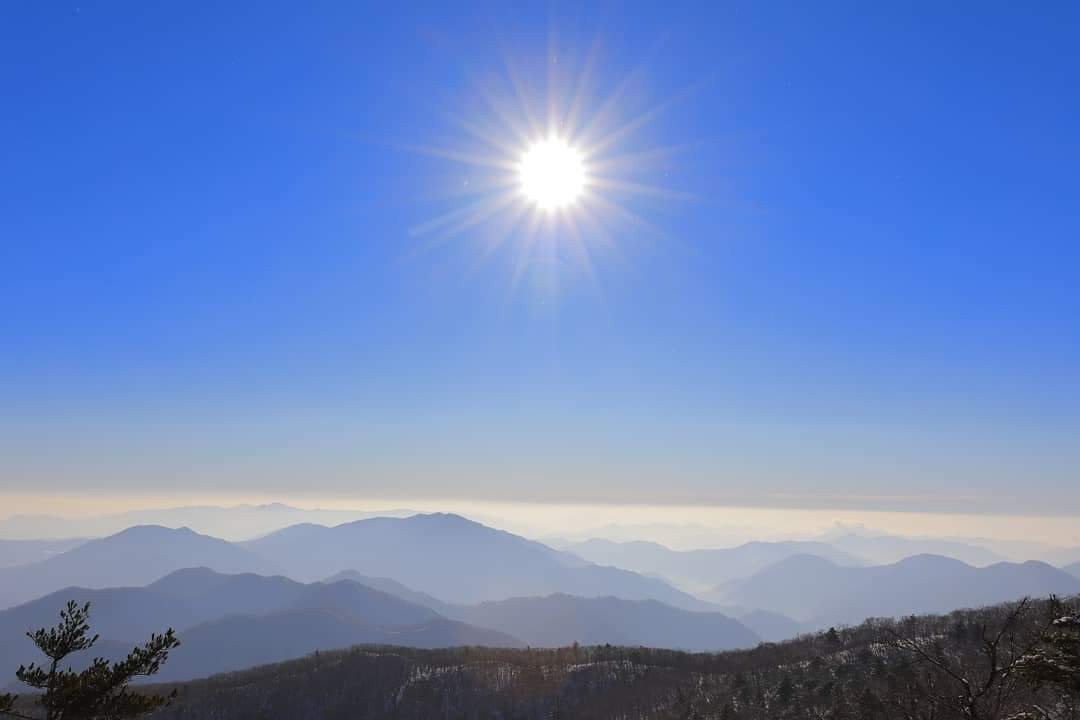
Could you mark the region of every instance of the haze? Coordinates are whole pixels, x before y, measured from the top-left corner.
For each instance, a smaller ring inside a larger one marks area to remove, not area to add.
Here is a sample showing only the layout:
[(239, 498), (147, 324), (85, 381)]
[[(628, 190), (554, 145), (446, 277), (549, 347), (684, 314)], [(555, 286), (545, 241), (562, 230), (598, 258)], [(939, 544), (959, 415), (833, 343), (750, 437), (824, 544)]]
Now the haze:
[[(55, 2), (6, 4), (0, 33), (0, 716), (224, 720), (419, 717), (611, 718), (930, 717), (940, 720), (1080, 717), (1080, 461), (1080, 3), (469, 2)], [(167, 708), (152, 682), (179, 690)]]

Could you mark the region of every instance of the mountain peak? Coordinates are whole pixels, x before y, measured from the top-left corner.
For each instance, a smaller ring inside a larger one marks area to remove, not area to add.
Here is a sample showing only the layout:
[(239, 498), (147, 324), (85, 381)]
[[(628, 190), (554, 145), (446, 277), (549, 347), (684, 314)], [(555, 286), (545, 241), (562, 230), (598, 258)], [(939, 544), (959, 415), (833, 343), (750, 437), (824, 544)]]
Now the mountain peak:
[(206, 537), (208, 536), (201, 536), (190, 528), (185, 526), (177, 528), (172, 528), (161, 525), (153, 524), (147, 524), (143, 525), (136, 525), (123, 530), (103, 539), (118, 538), (134, 539), (141, 538), (152, 538), (175, 537), (185, 536), (188, 537), (195, 536)]
[(927, 553), (921, 553), (906, 557), (892, 564), (895, 567), (899, 567), (915, 569), (928, 569), (932, 568), (951, 569), (971, 569), (972, 566), (957, 559), (937, 554)]
[(458, 514), (452, 513), (437, 512), (435, 513), (417, 514), (403, 519), (409, 521), (435, 523), (449, 525), (483, 526), (481, 524)]

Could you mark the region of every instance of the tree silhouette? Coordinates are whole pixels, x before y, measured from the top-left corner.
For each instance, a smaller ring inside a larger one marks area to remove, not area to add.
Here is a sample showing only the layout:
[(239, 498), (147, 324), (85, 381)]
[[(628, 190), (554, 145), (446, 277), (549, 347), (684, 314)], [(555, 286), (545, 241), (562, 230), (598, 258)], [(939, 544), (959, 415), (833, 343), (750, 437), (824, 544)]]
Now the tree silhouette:
[(795, 688), (790, 676), (784, 675), (777, 689), (777, 698), (781, 705), (786, 706), (790, 704), (794, 698), (795, 694)]
[[(985, 617), (975, 623), (970, 634), (974, 641), (972, 648), (965, 655), (948, 649), (944, 635), (931, 617), (907, 617), (897, 623), (897, 629), (888, 628), (884, 644), (908, 654), (916, 663), (931, 671), (923, 690), (929, 702), (966, 720), (996, 720), (1004, 716), (1017, 695), (1026, 693), (1028, 682), (1021, 671), (1031, 654), (1042, 642), (1054, 620), (1052, 612), (1041, 621), (1030, 616), (1038, 614), (1029, 598), (1020, 601), (984, 609)], [(1058, 607), (1056, 599), (1051, 598), (1050, 608)]]
[(1038, 645), (1027, 652), (1021, 657), (1016, 666), (1020, 674), (1035, 686), (1051, 688), (1056, 696), (1056, 707), (1033, 706), (1031, 712), (1015, 716), (1015, 718), (1031, 717), (1046, 720), (1075, 717), (1080, 711), (1080, 613), (1064, 614), (1056, 598), (1052, 598), (1051, 613), (1056, 617), (1042, 636)]
[(1021, 672), (1037, 684), (1053, 686), (1064, 692), (1080, 694), (1080, 615), (1064, 615), (1054, 620), (1050, 628), (1043, 636), (1039, 645), (1024, 655), (1019, 664)]
[[(32, 663), (18, 668), (16, 676), (20, 681), (42, 692), (37, 702), (44, 711), (45, 720), (120, 720), (144, 715), (170, 702), (175, 696), (175, 690), (167, 696), (133, 693), (128, 686), (135, 677), (155, 675), (172, 650), (180, 644), (171, 628), (162, 634), (152, 634), (150, 640), (142, 646), (134, 648), (125, 659), (112, 663), (102, 658), (95, 658), (88, 668), (80, 672), (60, 667), (64, 660), (74, 653), (91, 649), (99, 639), (97, 635), (89, 636), (90, 627), (88, 623), (90, 603), (80, 606), (72, 600), (60, 613), (60, 623), (53, 628), (43, 628), (26, 633), (48, 660), (47, 667)], [(0, 715), (27, 719), (35, 717), (15, 710), (16, 697), (11, 695), (0, 696)]]

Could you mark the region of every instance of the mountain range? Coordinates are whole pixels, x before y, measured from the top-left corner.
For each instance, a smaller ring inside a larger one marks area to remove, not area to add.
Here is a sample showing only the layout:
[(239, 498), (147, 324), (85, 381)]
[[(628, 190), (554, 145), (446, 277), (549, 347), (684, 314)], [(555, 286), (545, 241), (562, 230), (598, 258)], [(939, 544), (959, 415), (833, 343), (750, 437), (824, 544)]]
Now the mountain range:
[(680, 586), (695, 590), (708, 588), (725, 581), (747, 576), (773, 563), (796, 554), (810, 554), (822, 557), (841, 565), (861, 565), (865, 562), (859, 557), (833, 547), (827, 543), (807, 541), (752, 542), (725, 549), (672, 550), (658, 543), (641, 541), (629, 542), (615, 542), (603, 539), (591, 539), (583, 542), (564, 545), (565, 550), (591, 562), (619, 567), (649, 575), (659, 576)]
[[(604, 645), (542, 649), (459, 649), (359, 648), (299, 658), (287, 662), (184, 684), (178, 688), (178, 700), (152, 717), (158, 720), (262, 720), (266, 718), (479, 718), (625, 720), (632, 718), (849, 718), (863, 720), (908, 717), (960, 720), (964, 718), (1069, 717), (1078, 697), (1061, 682), (1033, 682), (1028, 674), (997, 672), (988, 677), (981, 671), (992, 661), (1005, 666), (1036, 643), (1048, 617), (1067, 617), (1080, 611), (1080, 598), (1071, 598), (1056, 606), (1044, 598), (1020, 608), (1013, 604), (891, 622), (878, 620), (829, 632), (807, 633), (797, 639), (728, 653), (690, 654), (669, 650)], [(925, 662), (895, 641), (896, 637), (932, 637), (940, 663)], [(969, 705), (956, 702), (971, 687), (976, 700)], [(1000, 637), (993, 650), (987, 649), (986, 637)]]
[(947, 612), (959, 608), (977, 607), (1017, 599), (1024, 596), (1045, 597), (1052, 593), (1066, 595), (1080, 592), (1080, 579), (1048, 564), (1035, 561), (1020, 563), (999, 563), (983, 568), (977, 568), (954, 559), (931, 555), (914, 556), (889, 565), (862, 567), (843, 567), (818, 556), (798, 555), (787, 558), (744, 579), (731, 581), (716, 588), (708, 597), (745, 607), (778, 612), (815, 628), (838, 624), (855, 624), (869, 617), (902, 616), (919, 613)]
[(186, 528), (174, 529), (156, 526), (137, 526), (108, 537), (89, 541), (72, 549), (39, 562), (0, 569), (0, 609), (28, 601), (67, 586), (102, 588), (146, 585), (173, 571), (193, 567), (205, 567), (224, 573), (252, 572), (264, 575), (278, 575), (278, 568), (271, 562), (241, 547), (223, 540), (198, 534)]
[(76, 536), (87, 537), (102, 537), (114, 534), (130, 527), (142, 525), (159, 525), (169, 527), (188, 527), (199, 533), (231, 540), (246, 540), (289, 526), (306, 522), (337, 524), (374, 516), (403, 516), (415, 514), (416, 510), (392, 509), (375, 512), (350, 510), (310, 509), (299, 508), (280, 503), (263, 504), (244, 504), (225, 507), (208, 505), (136, 510), (88, 517), (62, 517), (39, 514), (19, 514), (0, 519), (0, 537), (18, 539), (63, 538)]
[[(332, 527), (303, 523), (239, 544), (187, 530), (144, 525), (90, 541), (0, 544), (15, 565), (0, 568), (0, 620), (0, 638), (20, 638), (0, 651), (0, 662), (19, 664), (33, 658), (25, 630), (52, 625), (67, 599), (93, 602), (93, 628), (104, 636), (100, 651), (112, 658), (168, 625), (181, 631), (183, 643), (165, 678), (187, 677), (300, 655), (315, 649), (367, 643), (436, 647), (464, 644), (554, 646), (581, 643), (644, 645), (691, 650), (722, 650), (781, 640), (816, 628), (860, 622), (868, 617), (947, 611), (1037, 595), (1080, 593), (1080, 565), (1061, 570), (1041, 562), (997, 563), (981, 568), (950, 558), (922, 554), (884, 565), (861, 565), (857, 557), (824, 543), (750, 543), (725, 550), (676, 551), (654, 543), (617, 543), (593, 539), (565, 552), (449, 513), (364, 519)], [(645, 572), (701, 585), (713, 577), (711, 589), (697, 597)]]
[[(248, 574), (226, 575), (202, 568), (179, 570), (147, 586), (105, 589), (67, 588), (0, 613), (0, 637), (13, 639), (0, 645), (0, 666), (6, 675), (22, 663), (41, 660), (25, 633), (32, 628), (51, 626), (66, 601), (90, 602), (92, 628), (103, 637), (92, 654), (116, 660), (152, 633), (173, 626), (182, 642), (157, 679), (183, 680), (302, 656), (311, 652), (364, 644), (428, 647), (485, 646), (489, 647), (562, 646), (578, 643), (652, 646), (713, 651), (756, 646), (761, 638), (738, 621), (718, 613), (680, 610), (656, 601), (629, 601), (612, 597), (584, 598), (556, 594), (544, 597), (514, 598), (471, 606), (454, 606), (425, 596), (421, 599), (444, 609), (445, 613), (348, 579), (306, 584), (284, 578)], [(77, 667), (89, 661), (88, 652), (73, 658)], [(396, 591), (417, 594), (397, 584)]]
[(824, 541), (833, 547), (864, 559), (866, 564), (884, 564), (893, 563), (911, 556), (923, 554), (941, 555), (953, 558), (975, 566), (984, 566), (1008, 560), (1007, 558), (992, 550), (977, 544), (952, 539), (908, 537), (894, 535), (868, 534), (853, 532), (845, 532), (825, 536)]
[(524, 596), (545, 596), (556, 592), (585, 597), (614, 596), (629, 600), (654, 599), (679, 608), (693, 610), (716, 610), (714, 606), (655, 578), (650, 578), (625, 569), (598, 565), (534, 541), (477, 523), (457, 515), (440, 513), (400, 518), (373, 518), (331, 527), (307, 524), (290, 527), (240, 546), (281, 568), (286, 575), (310, 583), (347, 569), (369, 576), (391, 578), (412, 588), (457, 605)]
[(661, 647), (692, 651), (711, 651), (754, 647), (762, 639), (740, 622), (718, 612), (695, 612), (678, 609), (654, 600), (626, 600), (614, 597), (584, 598), (559, 593), (544, 597), (526, 597), (486, 602), (462, 608), (456, 615), (459, 619), (510, 633), (534, 647), (561, 647), (575, 644)]
[(802, 634), (809, 629), (806, 625), (780, 613), (760, 609), (756, 610), (738, 612), (734, 615), (740, 622), (766, 642), (778, 642), (790, 639)]
[(455, 613), (461, 606), (445, 602), (427, 593), (417, 591), (391, 578), (366, 576), (354, 570), (345, 570), (326, 578), (323, 582), (332, 583), (344, 580), (350, 580), (401, 598), (415, 604), (420, 605), (448, 617), (453, 617)]
[(173, 626), (181, 642), (158, 678), (171, 680), (184, 679), (300, 656), (318, 649), (339, 648), (362, 643), (399, 645), (413, 647), (442, 647), (480, 645), (496, 647), (522, 646), (520, 641), (504, 633), (448, 619), (430, 609), (351, 581), (304, 584), (281, 577), (267, 577), (250, 574), (223, 575), (204, 568), (180, 570), (144, 587), (102, 589), (68, 588), (0, 613), (0, 666), (6, 676), (22, 663), (39, 659), (26, 631), (55, 624), (57, 613), (69, 600), (91, 603), (91, 626), (103, 637), (93, 654), (116, 659), (151, 634)]
[(741, 621), (718, 612), (698, 612), (679, 609), (654, 600), (629, 600), (613, 597), (584, 598), (560, 593), (539, 597), (519, 597), (470, 605), (449, 604), (386, 578), (369, 578), (350, 571), (330, 578), (327, 582), (352, 579), (432, 609), (444, 616), (478, 626), (499, 630), (523, 641), (531, 647), (557, 647), (578, 644), (610, 644), (675, 648), (693, 651), (714, 651), (755, 646), (763, 638)]
[(541, 596), (559, 592), (587, 597), (614, 595), (628, 600), (653, 599), (689, 610), (717, 610), (715, 606), (658, 580), (623, 569), (596, 565), (533, 541), (453, 515), (438, 514), (361, 520), (333, 527), (299, 524), (246, 543), (232, 543), (190, 531), (153, 526), (134, 527), (105, 538), (92, 540), (43, 561), (0, 569), (0, 608), (14, 606), (69, 585), (91, 588), (143, 586), (175, 570), (202, 566), (224, 573), (280, 574), (304, 582), (314, 582), (343, 570), (356, 570), (366, 575), (392, 578), (448, 602), (463, 604), (521, 596)]

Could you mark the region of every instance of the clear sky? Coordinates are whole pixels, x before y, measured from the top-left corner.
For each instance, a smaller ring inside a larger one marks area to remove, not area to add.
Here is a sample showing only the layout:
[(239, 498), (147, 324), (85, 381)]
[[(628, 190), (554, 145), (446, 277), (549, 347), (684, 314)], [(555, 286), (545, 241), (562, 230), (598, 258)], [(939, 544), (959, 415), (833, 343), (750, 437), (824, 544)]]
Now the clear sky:
[[(0, 495), (22, 500), (75, 493), (163, 495), (749, 505), (888, 510), (1080, 514), (1080, 6), (1076, 3), (504, 3), (97, 3), (9, 3), (0, 12)], [(536, 233), (487, 208), (488, 159), (526, 150), (512, 128), (568, 115), (589, 128), (612, 183), (571, 222), (546, 222)]]

